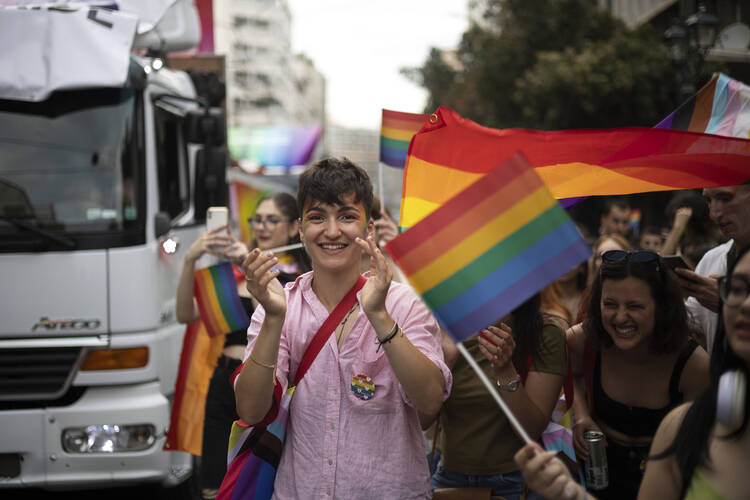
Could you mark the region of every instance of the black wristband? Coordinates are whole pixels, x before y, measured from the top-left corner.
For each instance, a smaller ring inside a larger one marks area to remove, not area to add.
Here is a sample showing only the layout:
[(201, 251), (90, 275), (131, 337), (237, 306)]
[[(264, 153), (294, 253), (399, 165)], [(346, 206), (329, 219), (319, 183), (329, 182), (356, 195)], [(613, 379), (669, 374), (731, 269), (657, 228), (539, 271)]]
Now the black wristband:
[(381, 346), (392, 341), (393, 338), (395, 337), (399, 330), (399, 326), (398, 326), (397, 322), (394, 321), (394, 325), (392, 329), (388, 334), (383, 340), (378, 339), (377, 338), (376, 343), (378, 343), (378, 347), (375, 352), (378, 352)]

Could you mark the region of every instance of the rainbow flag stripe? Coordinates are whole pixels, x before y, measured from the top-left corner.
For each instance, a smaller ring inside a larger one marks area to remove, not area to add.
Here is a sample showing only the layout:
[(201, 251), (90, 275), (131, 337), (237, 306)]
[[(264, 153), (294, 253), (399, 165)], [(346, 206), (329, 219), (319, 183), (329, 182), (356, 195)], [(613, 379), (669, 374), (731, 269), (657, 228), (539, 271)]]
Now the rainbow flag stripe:
[(594, 195), (616, 195), (644, 192), (734, 185), (741, 184), (750, 179), (750, 140), (673, 130), (642, 128), (603, 130), (575, 130), (551, 132), (515, 129), (501, 130), (486, 128), (463, 118), (452, 110), (440, 107), (413, 138), (408, 152), (403, 181), (400, 225), (404, 228), (410, 227), (496, 166), (499, 161), (521, 150), (556, 199), (564, 199)]
[(431, 310), (456, 341), (461, 341), (511, 311), (543, 287), (588, 257), (591, 251), (561, 206), (554, 198), (522, 154), (516, 154), (460, 192), (418, 223), (386, 245), (386, 249)]
[(252, 241), (254, 235), (248, 221), (255, 213), (260, 200), (270, 192), (268, 191), (259, 189), (244, 183), (238, 180), (234, 180), (230, 185), (230, 208), (232, 216), (238, 221), (241, 241), (247, 242)]
[(230, 332), (247, 328), (250, 323), (250, 318), (241, 303), (237, 289), (237, 283), (232, 266), (228, 261), (198, 270), (194, 273), (194, 291), (201, 317), (206, 327), (208, 334), (212, 337), (226, 334)]
[(709, 82), (677, 109), (655, 127), (664, 129), (682, 130), (750, 139), (750, 87), (721, 73), (716, 73)]
[(380, 141), (380, 161), (388, 165), (399, 168), (403, 168), (405, 163), (407, 152), (411, 139), (414, 135), (421, 127), (429, 115), (425, 114), (417, 114), (400, 112), (383, 109), (382, 114), (381, 136)]

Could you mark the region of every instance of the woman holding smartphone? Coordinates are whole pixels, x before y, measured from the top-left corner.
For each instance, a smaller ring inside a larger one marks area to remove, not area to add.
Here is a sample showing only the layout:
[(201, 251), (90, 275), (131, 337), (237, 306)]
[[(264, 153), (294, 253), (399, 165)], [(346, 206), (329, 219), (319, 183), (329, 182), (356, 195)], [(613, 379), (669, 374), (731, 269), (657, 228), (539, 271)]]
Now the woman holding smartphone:
[[(235, 406), (234, 391), (229, 382), (230, 375), (241, 364), (247, 342), (247, 333), (244, 329), (227, 333), (223, 349), (211, 379), (206, 399), (200, 479), (202, 497), (209, 499), (215, 498), (226, 470), (226, 458), (229, 434), (232, 422), (238, 418)], [(193, 293), (193, 278), (196, 261), (207, 253), (230, 261), (237, 266), (248, 253), (248, 246), (235, 239), (226, 225), (205, 233), (187, 250), (177, 290), (176, 313), (178, 322), (187, 324), (201, 318)], [(255, 241), (250, 246), (267, 250), (299, 242), (298, 229), (298, 217), (296, 199), (288, 193), (280, 192), (268, 195), (260, 201), (254, 215), (249, 221), (255, 235)], [(280, 253), (277, 266), (280, 280), (291, 281), (310, 269), (303, 248)], [(238, 283), (237, 288), (242, 303), (249, 316), (253, 313), (256, 303), (247, 291), (243, 274), (238, 266), (234, 268)]]

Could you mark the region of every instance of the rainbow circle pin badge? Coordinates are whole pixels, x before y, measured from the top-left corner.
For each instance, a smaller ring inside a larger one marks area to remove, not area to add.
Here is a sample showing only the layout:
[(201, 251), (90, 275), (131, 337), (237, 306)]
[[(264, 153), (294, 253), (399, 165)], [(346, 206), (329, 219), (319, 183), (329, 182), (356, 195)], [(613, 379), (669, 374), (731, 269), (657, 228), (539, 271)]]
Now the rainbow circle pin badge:
[(374, 396), (375, 390), (375, 386), (371, 378), (363, 374), (358, 374), (352, 378), (351, 385), (351, 389), (355, 396), (360, 399), (365, 401), (370, 399)]

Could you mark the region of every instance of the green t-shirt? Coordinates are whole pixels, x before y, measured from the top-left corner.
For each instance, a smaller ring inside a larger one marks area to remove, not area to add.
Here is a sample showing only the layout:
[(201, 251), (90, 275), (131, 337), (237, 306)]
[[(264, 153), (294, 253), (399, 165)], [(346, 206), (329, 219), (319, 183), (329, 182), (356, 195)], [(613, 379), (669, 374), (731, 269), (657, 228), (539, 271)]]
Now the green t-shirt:
[[(445, 469), (462, 474), (477, 475), (489, 475), (504, 474), (518, 470), (512, 457), (523, 444), (515, 434), (503, 413), (480, 380), (462, 356), (458, 356), (453, 369), (453, 386), (451, 394), (444, 404), (440, 414), (440, 448), (442, 455), (442, 464)], [(567, 370), (565, 331), (555, 319), (544, 318), (542, 344), (537, 357), (533, 357), (530, 370), (564, 376)], [(490, 379), (495, 381), (495, 375), (489, 361), (481, 355), (476, 335), (464, 341), (464, 345)]]

